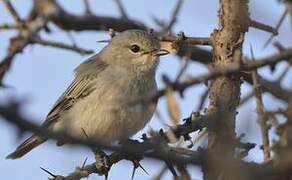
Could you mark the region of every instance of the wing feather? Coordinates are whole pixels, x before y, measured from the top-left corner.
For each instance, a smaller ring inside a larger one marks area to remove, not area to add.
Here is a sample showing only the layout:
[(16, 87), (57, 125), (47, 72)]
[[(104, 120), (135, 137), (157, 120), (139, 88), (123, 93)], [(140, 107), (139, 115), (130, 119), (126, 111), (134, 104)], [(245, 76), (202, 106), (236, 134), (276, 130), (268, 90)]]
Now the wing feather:
[(95, 90), (94, 79), (101, 72), (108, 66), (105, 62), (96, 60), (97, 56), (96, 55), (91, 58), (78, 66), (76, 70), (75, 69), (76, 76), (72, 83), (70, 85), (58, 100), (48, 114), (46, 120), (42, 125), (47, 127), (59, 120), (62, 113), (68, 110), (78, 101), (87, 96), (93, 91)]

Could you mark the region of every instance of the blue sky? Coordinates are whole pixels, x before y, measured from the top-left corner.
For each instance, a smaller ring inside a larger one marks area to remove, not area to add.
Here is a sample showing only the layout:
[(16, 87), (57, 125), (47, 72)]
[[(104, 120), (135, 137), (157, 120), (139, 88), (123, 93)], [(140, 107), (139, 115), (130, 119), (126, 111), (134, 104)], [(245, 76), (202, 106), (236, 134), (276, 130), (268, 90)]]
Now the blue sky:
[[(0, 103), (14, 96), (25, 101), (22, 113), (40, 125), (47, 113), (58, 97), (66, 89), (73, 77), (73, 69), (87, 57), (71, 52), (58, 49), (34, 45), (26, 48), (23, 53), (17, 56), (10, 71), (5, 78), (5, 82), (10, 88), (0, 90)], [(56, 174), (66, 175), (77, 166), (82, 164), (85, 158), (89, 158), (88, 163), (93, 162), (93, 155), (87, 148), (67, 145), (62, 147), (56, 147), (53, 141), (46, 142), (21, 159), (13, 161), (4, 159), (6, 155), (13, 150), (20, 142), (15, 127), (0, 120), (1, 143), (0, 154), (0, 160), (1, 178), (6, 179), (47, 179), (47, 175), (38, 168), (41, 166)], [(186, 0), (178, 17), (178, 22), (175, 26), (174, 33), (183, 30), (187, 36), (209, 36), (217, 25), (218, 2), (216, 0), (202, 1)], [(124, 0), (124, 5), (130, 17), (145, 22), (149, 27), (158, 28), (150, 17), (154, 16), (166, 21), (170, 19), (170, 14), (176, 2), (175, 0), (164, 1), (150, 0), (138, 1)], [(275, 25), (283, 11), (283, 7), (274, 0), (250, 0), (250, 6), (251, 17), (258, 21), (265, 22), (271, 25)], [(259, 131), (256, 122), (256, 116), (254, 102), (250, 101), (244, 106), (240, 108), (238, 117), (237, 128), (238, 133), (248, 133), (246, 139), (255, 142), (259, 142)], [(245, 54), (249, 56), (249, 47), (251, 43), (256, 57), (262, 57), (277, 51), (272, 46), (262, 49), (263, 44), (270, 34), (254, 29), (250, 29), (246, 36), (244, 47)], [(98, 52), (104, 45), (95, 42), (109, 37), (106, 32), (86, 32), (78, 33), (72, 32), (76, 42), (82, 47), (92, 49)], [(185, 95), (186, 99), (179, 99), (182, 118), (188, 116), (198, 105), (200, 96), (206, 87), (200, 85), (188, 89)], [(159, 87), (163, 87), (160, 75), (165, 74), (172, 78), (175, 77), (182, 64), (176, 56), (170, 55), (162, 58), (157, 75), (157, 80)], [(96, 15), (120, 16), (114, 1), (98, 1), (90, 0), (91, 8)], [(109, 176), (110, 179), (130, 178), (132, 169), (131, 162), (123, 161), (113, 166)], [(139, 169), (136, 174), (136, 179), (151, 179), (163, 165), (157, 161), (142, 160), (142, 163), (149, 173), (149, 177)], [(276, 39), (287, 47), (292, 45), (291, 31), (287, 18), (280, 30), (280, 34)], [(81, 0), (59, 0), (66, 10), (80, 15), (83, 11), (83, 4)], [(53, 33), (49, 34), (41, 33), (44, 38), (70, 43), (70, 39), (64, 32), (51, 25)], [(0, 31), (0, 58), (5, 56), (8, 40), (15, 32), (6, 32)], [(188, 68), (185, 76), (201, 74), (208, 71), (205, 67), (198, 63), (192, 63)], [(13, 3), (22, 16), (26, 15), (31, 5), (31, 1), (13, 0)], [(265, 105), (270, 109), (274, 109), (279, 106), (285, 106), (282, 102), (276, 101), (269, 95), (265, 95)], [(155, 116), (142, 132), (147, 132), (151, 128), (157, 130), (165, 126)], [(12, 19), (0, 2), (0, 23), (12, 22)], [(272, 76), (266, 67), (260, 70), (261, 74), (270, 79), (276, 78), (286, 64), (280, 64), (279, 69)], [(160, 99), (158, 109), (165, 120), (169, 120), (164, 99)], [(258, 146), (247, 159), (261, 161), (262, 157)], [(197, 167), (191, 167), (193, 179), (202, 179)], [(283, 86), (292, 88), (291, 68), (290, 75), (284, 79)], [(243, 83), (242, 95), (250, 91), (250, 87)], [(93, 175), (88, 179), (96, 179), (97, 175)], [(163, 179), (169, 179), (169, 173)]]

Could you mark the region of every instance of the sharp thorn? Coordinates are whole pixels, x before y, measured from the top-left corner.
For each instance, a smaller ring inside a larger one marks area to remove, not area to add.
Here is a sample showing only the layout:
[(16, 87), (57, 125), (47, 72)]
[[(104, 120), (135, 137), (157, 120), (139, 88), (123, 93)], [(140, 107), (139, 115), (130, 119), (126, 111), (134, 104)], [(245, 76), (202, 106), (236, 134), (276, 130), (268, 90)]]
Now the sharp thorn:
[(149, 174), (146, 170), (140, 163), (141, 162), (136, 162), (135, 162), (137, 166), (138, 164), (138, 168), (139, 166), (148, 176)]
[(171, 172), (174, 177), (178, 177), (178, 176), (174, 167), (171, 163), (166, 163), (166, 164), (168, 168)]
[(135, 164), (133, 166), (132, 176), (131, 174), (131, 180), (135, 179), (134, 178), (135, 173), (137, 168)]
[(54, 178), (58, 177), (57, 176), (49, 171), (41, 167), (39, 168)]
[(104, 177), (105, 175), (105, 180), (108, 180), (108, 173), (105, 173)]
[(109, 43), (111, 41), (109, 40), (100, 40), (95, 42), (102, 43)]
[(84, 168), (86, 163), (88, 159), (88, 157), (86, 157), (82, 165), (82, 168)]

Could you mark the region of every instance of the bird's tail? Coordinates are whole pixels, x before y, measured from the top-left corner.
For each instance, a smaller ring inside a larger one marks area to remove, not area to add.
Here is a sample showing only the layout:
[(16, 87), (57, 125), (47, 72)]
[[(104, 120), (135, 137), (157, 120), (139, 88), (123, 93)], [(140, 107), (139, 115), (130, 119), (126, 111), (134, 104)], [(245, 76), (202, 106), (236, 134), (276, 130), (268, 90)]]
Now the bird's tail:
[(48, 139), (37, 135), (33, 135), (26, 140), (20, 145), (17, 148), (17, 149), (6, 157), (8, 159), (15, 159), (19, 158), (23, 156), (34, 148), (47, 140)]

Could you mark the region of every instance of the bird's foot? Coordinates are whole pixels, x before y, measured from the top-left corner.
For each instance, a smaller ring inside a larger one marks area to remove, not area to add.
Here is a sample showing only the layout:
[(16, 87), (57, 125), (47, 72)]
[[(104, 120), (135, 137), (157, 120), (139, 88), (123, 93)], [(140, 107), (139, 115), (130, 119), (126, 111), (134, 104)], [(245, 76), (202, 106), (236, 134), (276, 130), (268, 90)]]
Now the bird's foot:
[(98, 149), (95, 152), (95, 157), (96, 161), (95, 166), (98, 174), (100, 175), (104, 175), (107, 180), (109, 169), (110, 171), (111, 165), (110, 160), (107, 154), (102, 151)]

